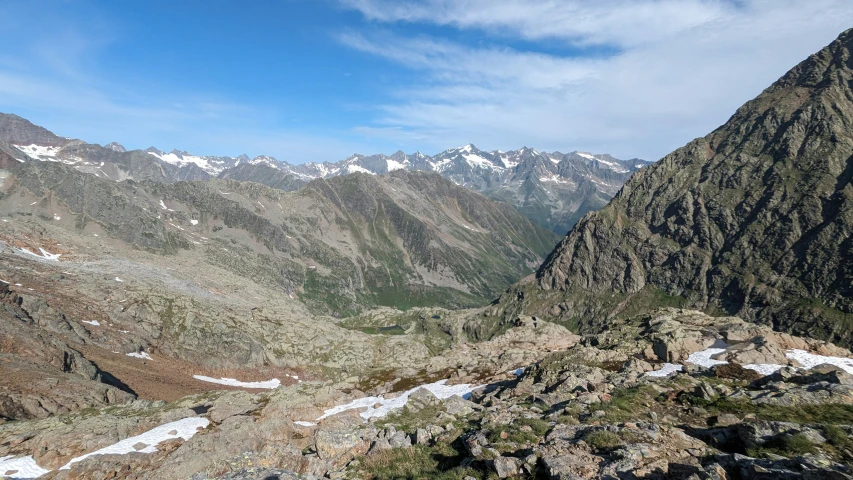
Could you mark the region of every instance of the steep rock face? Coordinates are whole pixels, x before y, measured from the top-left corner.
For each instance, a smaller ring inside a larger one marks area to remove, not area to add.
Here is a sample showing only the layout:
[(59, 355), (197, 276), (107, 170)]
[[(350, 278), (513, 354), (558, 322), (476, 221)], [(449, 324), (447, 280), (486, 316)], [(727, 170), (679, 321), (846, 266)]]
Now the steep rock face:
[(23, 118), (13, 114), (4, 114), (0, 113), (0, 139), (15, 145), (28, 145), (35, 144), (43, 146), (58, 147), (62, 147), (71, 141), (58, 136), (40, 126), (35, 125)]
[(580, 323), (581, 328), (596, 329), (608, 317), (638, 305), (685, 303), (708, 310), (734, 314), (784, 330), (850, 345), (853, 340), (853, 206), (853, 58), (853, 31), (847, 31), (828, 47), (804, 61), (753, 100), (743, 105), (725, 125), (703, 138), (695, 140), (633, 176), (606, 208), (583, 218), (552, 253), (533, 278), (502, 298), (503, 313), (532, 310)]

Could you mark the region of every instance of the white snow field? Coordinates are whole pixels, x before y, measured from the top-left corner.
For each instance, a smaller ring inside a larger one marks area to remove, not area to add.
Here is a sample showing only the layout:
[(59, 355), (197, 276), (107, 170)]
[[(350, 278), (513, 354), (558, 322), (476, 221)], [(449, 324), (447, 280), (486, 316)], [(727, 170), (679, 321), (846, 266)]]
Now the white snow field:
[[(786, 351), (786, 357), (799, 363), (802, 369), (809, 370), (819, 365), (827, 364), (835, 365), (849, 373), (853, 374), (853, 359), (842, 357), (824, 356), (810, 353), (804, 350), (793, 349)], [(691, 363), (709, 368), (715, 365), (720, 365), (728, 362), (711, 358), (712, 356), (724, 352), (728, 345), (718, 340), (712, 347), (689, 355), (686, 361)], [(683, 369), (682, 365), (666, 363), (660, 368), (644, 375), (655, 377), (666, 377)], [(745, 364), (744, 368), (753, 370), (763, 375), (769, 375), (786, 366), (777, 364)]]
[(408, 401), (409, 396), (417, 390), (423, 388), (429, 391), (439, 399), (445, 399), (453, 396), (468, 397), (472, 391), (481, 387), (468, 384), (452, 385), (446, 385), (447, 379), (436, 382), (415, 387), (402, 393), (395, 398), (387, 399), (383, 396), (376, 396), (357, 399), (349, 403), (331, 408), (324, 411), (324, 415), (315, 419), (319, 421), (330, 416), (352, 409), (366, 409), (359, 415), (365, 419), (373, 417), (384, 417), (392, 410), (404, 407)]
[(656, 377), (666, 377), (674, 373), (682, 370), (683, 366), (678, 364), (664, 363), (661, 368), (646, 373), (647, 376)]
[(149, 360), (153, 360), (153, 359), (148, 353), (143, 351), (144, 352), (135, 352), (127, 353), (126, 355), (131, 357)]
[(59, 469), (69, 469), (71, 465), (92, 456), (111, 454), (124, 454), (137, 452), (142, 453), (152, 453), (157, 452), (156, 445), (164, 441), (181, 438), (185, 441), (190, 439), (197, 433), (198, 429), (207, 427), (211, 421), (202, 417), (189, 417), (156, 427), (142, 434), (128, 438), (109, 446), (81, 456), (74, 458)]
[(813, 354), (803, 350), (795, 349), (786, 351), (786, 357), (795, 360), (801, 364), (803, 368), (810, 369), (822, 364), (830, 364), (840, 367), (848, 373), (853, 374), (853, 359), (841, 357), (825, 356)]
[[(159, 426), (139, 435), (127, 438), (114, 444), (72, 459), (59, 469), (67, 470), (74, 464), (92, 456), (112, 454), (121, 455), (131, 453), (152, 453), (157, 452), (156, 446), (161, 442), (181, 438), (185, 441), (193, 437), (199, 429), (207, 427), (210, 423), (208, 419), (201, 417), (190, 417)], [(6, 456), (0, 458), (0, 477), (15, 479), (35, 479), (51, 471), (40, 467), (31, 456), (17, 457)]]
[(0, 457), (0, 477), (4, 478), (21, 479), (33, 479), (50, 472), (50, 470), (43, 469), (36, 463), (32, 456), (12, 458), (11, 456)]
[(253, 382), (244, 382), (231, 378), (214, 378), (202, 375), (193, 375), (193, 378), (201, 381), (237, 387), (257, 389), (273, 389), (278, 388), (281, 384), (280, 380), (276, 378), (267, 381)]
[(54, 261), (58, 261), (59, 257), (63, 254), (53, 254), (47, 251), (42, 248), (38, 248), (42, 255), (40, 255), (29, 250), (29, 249), (22, 248), (19, 250), (23, 253), (42, 259)]

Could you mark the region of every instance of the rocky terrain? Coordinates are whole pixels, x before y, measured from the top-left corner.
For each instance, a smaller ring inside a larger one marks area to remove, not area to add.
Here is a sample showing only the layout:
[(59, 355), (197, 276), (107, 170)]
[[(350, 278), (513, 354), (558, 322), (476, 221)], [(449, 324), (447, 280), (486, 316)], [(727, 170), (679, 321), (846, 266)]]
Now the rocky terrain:
[[(852, 478), (853, 362), (851, 352), (827, 343), (790, 336), (731, 317), (711, 317), (696, 311), (667, 309), (631, 318), (605, 334), (579, 337), (558, 326), (525, 316), (496, 339), (475, 345), (480, 354), (471, 354), (472, 345), (461, 344), (445, 352), (443, 366), (452, 368), (418, 373), (407, 367), (394, 370), (371, 386), (356, 378), (339, 382), (308, 381), (260, 394), (241, 392), (210, 392), (169, 403), (144, 401), (37, 420), (0, 425), (0, 468), (27, 468), (45, 478), (191, 478), (195, 479), (342, 478), (701, 478)], [(539, 359), (527, 368), (514, 368)]]
[(103, 146), (60, 137), (15, 115), (0, 113), (0, 162), (31, 159), (64, 163), (80, 171), (113, 181), (132, 180), (166, 183), (218, 178), (255, 182), (286, 191), (297, 190), (312, 180), (358, 173), (384, 175), (397, 170), (434, 172), (459, 185), (508, 203), (536, 224), (562, 235), (585, 213), (603, 207), (629, 177), (648, 163), (638, 159), (623, 161), (606, 154), (594, 155), (582, 152), (560, 153), (544, 153), (526, 147), (516, 151), (483, 152), (472, 145), (447, 150), (434, 156), (417, 153), (409, 155), (399, 152), (389, 156), (381, 154), (368, 156), (357, 154), (338, 162), (292, 164), (262, 155), (257, 157), (197, 156), (177, 149), (167, 153), (154, 148), (128, 151), (118, 142)]
[(851, 93), (853, 32), (847, 31), (826, 48), (801, 63), (734, 114), (728, 122), (704, 138), (697, 139), (633, 176), (608, 206), (583, 218), (542, 265), (535, 276), (513, 288), (489, 314), (499, 319), (512, 318), (522, 312), (573, 325), (588, 333), (606, 328), (610, 319), (655, 306), (688, 305), (708, 312), (738, 316), (788, 332), (832, 341), (845, 346), (853, 345), (853, 242), (849, 233), (853, 230), (853, 97)]
[[(726, 125), (636, 174), (602, 211), (585, 215), (536, 271), (485, 308), (458, 309), (485, 297), (537, 262), (550, 236), (509, 208), (432, 173), (398, 169), (381, 176), (359, 173), (315, 179), (293, 192), (289, 177), (270, 176), (282, 189), (228, 179), (194, 181), (132, 180), (116, 182), (58, 162), (34, 162), (26, 148), (7, 147), (0, 205), (0, 374), (0, 476), (12, 478), (90, 479), (99, 478), (230, 480), (428, 478), (473, 480), (501, 478), (722, 480), (726, 479), (853, 478), (853, 358), (850, 349), (850, 261), (853, 74), (851, 29), (739, 110)], [(183, 156), (171, 166), (191, 174), (200, 164)], [(34, 130), (62, 149), (72, 144)]]

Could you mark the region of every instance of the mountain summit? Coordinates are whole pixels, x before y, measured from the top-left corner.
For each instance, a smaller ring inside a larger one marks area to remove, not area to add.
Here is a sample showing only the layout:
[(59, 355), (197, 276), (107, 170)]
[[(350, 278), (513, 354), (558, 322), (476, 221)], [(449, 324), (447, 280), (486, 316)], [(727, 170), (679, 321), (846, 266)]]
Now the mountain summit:
[(848, 30), (828, 46), (798, 65), (753, 100), (746, 103), (723, 126), (677, 150), (632, 177), (605, 209), (584, 217), (550, 255), (533, 279), (515, 287), (492, 313), (513, 314), (523, 311), (580, 323), (582, 331), (598, 331), (611, 319), (651, 306), (681, 304), (700, 308), (712, 313), (736, 315), (786, 331), (830, 340), (850, 346), (853, 341), (853, 252), (853, 112), (853, 30)]

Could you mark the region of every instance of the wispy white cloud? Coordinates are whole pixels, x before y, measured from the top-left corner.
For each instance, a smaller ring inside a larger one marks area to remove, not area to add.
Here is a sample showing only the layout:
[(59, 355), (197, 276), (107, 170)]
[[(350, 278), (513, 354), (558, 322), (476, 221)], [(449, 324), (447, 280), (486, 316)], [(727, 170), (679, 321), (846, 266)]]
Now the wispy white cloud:
[(554, 0), (343, 0), (344, 5), (360, 11), (368, 19), (384, 22), (426, 22), (463, 28), (476, 28), (499, 34), (503, 30), (527, 39), (558, 38), (581, 44), (609, 43), (624, 46), (661, 40), (688, 29), (705, 24), (727, 14), (737, 8), (733, 2), (720, 0), (619, 0), (597, 1)]
[(486, 147), (510, 148), (526, 144), (548, 149), (578, 148), (654, 159), (721, 124), (738, 107), (807, 56), (831, 41), (853, 19), (853, 3), (846, 0), (746, 0), (739, 2), (684, 0), (598, 2), (495, 0), (437, 0), (393, 2), (389, 0), (345, 0), (346, 4), (376, 22), (416, 22), (501, 33), (520, 39), (558, 39), (570, 44), (606, 44), (618, 47), (620, 53), (596, 58), (529, 51), (519, 42), (515, 48), (483, 48), (436, 38), (402, 38), (385, 34), (345, 33), (338, 38), (350, 48), (385, 58), (422, 73), (422, 81), (399, 88), (395, 101), (384, 104), (374, 126), (389, 128), (384, 132), (423, 138), (434, 147), (471, 141)]

